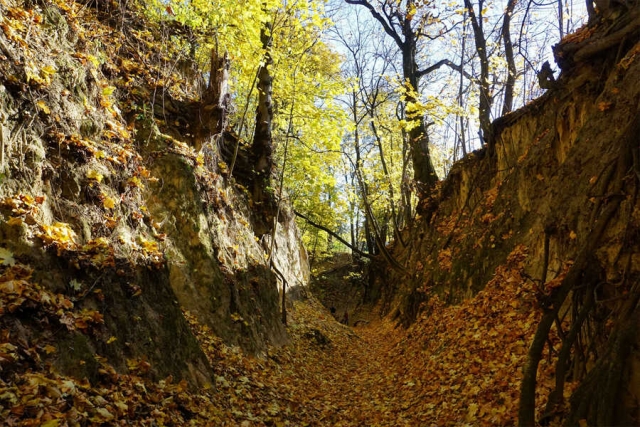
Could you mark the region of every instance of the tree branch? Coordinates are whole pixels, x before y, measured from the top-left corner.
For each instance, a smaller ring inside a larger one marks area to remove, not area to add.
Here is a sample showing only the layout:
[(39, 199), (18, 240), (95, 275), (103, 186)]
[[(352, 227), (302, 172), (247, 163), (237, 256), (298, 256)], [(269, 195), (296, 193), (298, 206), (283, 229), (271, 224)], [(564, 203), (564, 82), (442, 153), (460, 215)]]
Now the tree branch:
[(398, 47), (402, 49), (404, 45), (404, 41), (400, 37), (398, 33), (392, 28), (391, 23), (384, 19), (384, 18), (368, 1), (364, 0), (345, 0), (346, 3), (353, 5), (358, 5), (363, 6), (368, 9), (371, 14), (383, 27), (385, 31), (396, 43)]
[(295, 215), (301, 218), (314, 227), (326, 232), (337, 239), (346, 246), (353, 251), (359, 255), (368, 258), (372, 260), (376, 260), (376, 257), (368, 253), (362, 251), (349, 243), (336, 233), (328, 228), (314, 222), (306, 216), (294, 210)]
[(432, 65), (431, 66), (417, 72), (417, 77), (420, 78), (438, 69), (444, 65), (448, 66), (452, 69), (461, 73), (468, 79), (472, 81), (476, 80), (473, 76), (466, 72), (461, 65), (458, 65), (447, 59), (443, 59)]

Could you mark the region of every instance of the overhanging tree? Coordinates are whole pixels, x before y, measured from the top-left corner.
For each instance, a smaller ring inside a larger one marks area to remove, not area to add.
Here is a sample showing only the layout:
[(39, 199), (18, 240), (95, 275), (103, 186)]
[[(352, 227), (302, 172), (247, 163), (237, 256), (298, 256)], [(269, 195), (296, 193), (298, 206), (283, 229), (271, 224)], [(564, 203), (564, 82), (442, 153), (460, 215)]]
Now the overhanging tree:
[(450, 22), (448, 27), (441, 15), (446, 13), (446, 8), (439, 8), (437, 17), (432, 11), (436, 10), (430, 0), (344, 0), (346, 3), (366, 8), (374, 19), (381, 25), (385, 33), (390, 36), (398, 48), (402, 59), (402, 71), (404, 99), (407, 105), (406, 112), (412, 122), (408, 128), (408, 135), (414, 172), (414, 178), (422, 197), (428, 196), (438, 179), (429, 145), (430, 140), (427, 130), (431, 120), (423, 113), (418, 97), (420, 92), (420, 81), (423, 77), (436, 71), (445, 66), (458, 71), (462, 71), (462, 66), (447, 59), (441, 59), (430, 65), (419, 64), (418, 57), (420, 47), (423, 41), (431, 42), (441, 39), (455, 27), (456, 23)]
[[(374, 19), (380, 23), (386, 34), (392, 38), (400, 51), (402, 58), (402, 71), (405, 84), (409, 86), (408, 95), (406, 99), (407, 103), (414, 103), (418, 101), (413, 94), (418, 92), (420, 78), (444, 65), (448, 62), (442, 61), (427, 68), (420, 69), (416, 59), (417, 50), (419, 39), (427, 37), (425, 28), (431, 21), (431, 17), (427, 12), (418, 14), (418, 10), (425, 2), (421, 0), (408, 0), (401, 2), (390, 0), (344, 0), (349, 4), (362, 6), (368, 9)], [(411, 153), (414, 171), (414, 180), (423, 185), (422, 189), (427, 195), (438, 179), (430, 154), (426, 120), (424, 116), (416, 117), (416, 124), (408, 131), (411, 147)]]

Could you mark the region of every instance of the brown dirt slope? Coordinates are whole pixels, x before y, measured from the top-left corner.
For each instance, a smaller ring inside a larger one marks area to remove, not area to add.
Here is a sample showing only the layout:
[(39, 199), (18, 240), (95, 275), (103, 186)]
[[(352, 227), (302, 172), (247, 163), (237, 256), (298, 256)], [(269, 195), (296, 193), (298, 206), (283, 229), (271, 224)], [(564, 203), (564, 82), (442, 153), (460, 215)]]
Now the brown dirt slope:
[[(537, 420), (565, 419), (570, 426), (586, 419), (590, 425), (631, 424), (638, 422), (638, 409), (637, 354), (640, 287), (640, 213), (638, 195), (640, 177), (638, 138), (640, 131), (640, 10), (636, 6), (612, 20), (602, 20), (566, 38), (554, 49), (562, 71), (554, 87), (529, 105), (494, 122), (495, 138), (486, 148), (457, 163), (432, 199), (421, 201), (422, 220), (407, 232), (408, 246), (395, 245), (394, 254), (413, 273), (406, 277), (392, 271), (385, 287), (384, 310), (406, 326), (430, 313), (429, 302), (436, 297), (446, 303), (458, 303), (479, 293), (494, 280), (497, 269), (507, 265), (510, 254), (520, 246), (528, 253), (517, 288), (534, 288), (537, 305), (530, 308), (542, 316), (534, 339), (524, 341), (530, 352), (525, 362), (527, 374), (522, 391), (524, 398), (521, 423), (533, 425), (534, 408), (539, 406), (541, 387), (536, 387), (535, 372), (544, 352), (558, 353), (556, 386), (547, 393), (554, 396), (544, 414), (538, 414)], [(580, 380), (582, 385), (569, 401), (563, 399), (566, 381)], [(546, 339), (556, 333), (563, 338), (556, 345)]]

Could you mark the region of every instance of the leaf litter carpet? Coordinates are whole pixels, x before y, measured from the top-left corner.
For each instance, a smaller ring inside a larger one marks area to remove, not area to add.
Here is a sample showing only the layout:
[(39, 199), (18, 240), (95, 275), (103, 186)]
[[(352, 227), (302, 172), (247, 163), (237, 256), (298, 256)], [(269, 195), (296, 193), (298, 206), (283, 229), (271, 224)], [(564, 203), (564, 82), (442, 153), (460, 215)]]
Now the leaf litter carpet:
[[(10, 426), (84, 426), (88, 425), (197, 426), (508, 426), (516, 424), (520, 377), (528, 346), (539, 318), (534, 291), (519, 274), (525, 254), (514, 251), (506, 266), (497, 269), (494, 279), (476, 297), (456, 306), (446, 306), (433, 297), (415, 324), (405, 331), (389, 320), (375, 320), (363, 327), (352, 328), (339, 324), (314, 297), (294, 302), (289, 311), (290, 344), (269, 350), (259, 357), (248, 356), (236, 347), (226, 346), (189, 313), (185, 315), (211, 363), (215, 384), (206, 389), (192, 390), (183, 382), (150, 380), (148, 362), (131, 360), (128, 374), (118, 373), (99, 356), (101, 380), (95, 383), (61, 375), (43, 361), (56, 349), (49, 345), (12, 341), (14, 335), (10, 329), (1, 329), (0, 339), (0, 424)], [(537, 409), (541, 410), (553, 385), (553, 355), (552, 351), (541, 363), (538, 378)], [(7, 303), (15, 289), (0, 285), (0, 301)], [(36, 309), (41, 302), (36, 295), (24, 295), (31, 311)]]

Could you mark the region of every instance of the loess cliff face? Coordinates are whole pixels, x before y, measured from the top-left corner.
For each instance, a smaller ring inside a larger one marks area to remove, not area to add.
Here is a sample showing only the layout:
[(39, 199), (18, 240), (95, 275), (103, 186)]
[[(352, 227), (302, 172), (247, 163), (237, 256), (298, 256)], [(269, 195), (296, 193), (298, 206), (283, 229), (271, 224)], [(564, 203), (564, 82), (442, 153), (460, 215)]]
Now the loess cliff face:
[(269, 343), (280, 344), (288, 339), (280, 318), (277, 280), (269, 267), (268, 256), (272, 246), (274, 262), (290, 284), (306, 285), (309, 273), (305, 251), (300, 245), (291, 208), (281, 205), (275, 245), (271, 246), (271, 219), (254, 207), (247, 190), (229, 177), (216, 137), (202, 132), (204, 118), (192, 112), (208, 110), (200, 102), (201, 84), (188, 58), (176, 57), (167, 34), (129, 10), (110, 2), (22, 1), (0, 0), (0, 288), (3, 304), (0, 308), (0, 344), (24, 347), (41, 361), (51, 362), (61, 372), (94, 379), (105, 361), (121, 372), (139, 367), (133, 360), (149, 362), (156, 377), (186, 378), (193, 386), (211, 383), (209, 366), (182, 313), (185, 309), (227, 342), (258, 353)]
[[(570, 36), (554, 49), (563, 71), (553, 89), (520, 110), (498, 119), (494, 124), (496, 138), (491, 145), (456, 164), (433, 198), (422, 202), (423, 217), (411, 231), (406, 248), (396, 244), (392, 251), (411, 272), (411, 276), (391, 277), (388, 283), (401, 285), (386, 286), (385, 310), (409, 326), (435, 295), (453, 304), (478, 294), (515, 249), (527, 251), (523, 274), (534, 286), (542, 317), (555, 311), (568, 329), (579, 322), (580, 348), (571, 359), (572, 376), (584, 382), (573, 398), (569, 423), (588, 418), (593, 425), (638, 421), (638, 342), (640, 259), (640, 205), (638, 201), (640, 128), (640, 35), (637, 11), (614, 22), (604, 22)], [(598, 418), (598, 412), (610, 414), (613, 418)], [(602, 372), (612, 368), (612, 379)], [(625, 401), (626, 411), (618, 408)]]

